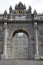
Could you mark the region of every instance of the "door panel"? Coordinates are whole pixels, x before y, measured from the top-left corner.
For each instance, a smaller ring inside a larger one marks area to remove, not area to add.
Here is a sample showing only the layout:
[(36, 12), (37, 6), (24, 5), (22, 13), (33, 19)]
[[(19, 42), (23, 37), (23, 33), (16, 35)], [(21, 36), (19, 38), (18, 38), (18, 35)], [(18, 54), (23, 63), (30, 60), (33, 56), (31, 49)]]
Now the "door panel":
[(28, 38), (26, 34), (24, 33), (23, 32), (23, 36), (19, 36), (17, 33), (13, 38), (12, 49), (12, 56), (13, 60), (15, 58), (25, 58), (23, 59), (28, 58)]

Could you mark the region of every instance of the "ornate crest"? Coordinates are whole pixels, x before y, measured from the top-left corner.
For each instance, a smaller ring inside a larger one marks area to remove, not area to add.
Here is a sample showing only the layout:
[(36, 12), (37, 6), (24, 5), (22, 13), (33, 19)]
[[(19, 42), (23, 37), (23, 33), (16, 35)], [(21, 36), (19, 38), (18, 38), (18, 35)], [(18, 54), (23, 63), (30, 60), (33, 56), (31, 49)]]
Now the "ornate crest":
[(18, 5), (16, 3), (15, 9), (20, 10), (18, 9), (23, 9), (23, 10), (27, 8), (25, 7), (27, 6), (23, 5), (20, 1)]

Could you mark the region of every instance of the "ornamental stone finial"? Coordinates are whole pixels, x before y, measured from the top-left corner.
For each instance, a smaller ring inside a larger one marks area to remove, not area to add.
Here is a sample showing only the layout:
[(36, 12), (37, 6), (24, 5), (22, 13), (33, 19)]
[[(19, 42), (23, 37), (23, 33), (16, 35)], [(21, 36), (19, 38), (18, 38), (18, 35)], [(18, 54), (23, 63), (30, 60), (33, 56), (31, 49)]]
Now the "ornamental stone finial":
[(7, 10), (5, 10), (4, 12), (4, 16), (6, 19), (7, 15)]
[(31, 8), (32, 9), (30, 5), (29, 4), (29, 9), (31, 12)]
[(29, 4), (28, 12), (31, 13), (31, 9), (32, 9), (30, 5)]
[(13, 12), (12, 11), (12, 6), (10, 4), (9, 13)]
[(37, 13), (35, 9), (33, 13), (35, 15), (37, 15)]
[(34, 15), (35, 18), (37, 14), (36, 10), (35, 9), (33, 13)]

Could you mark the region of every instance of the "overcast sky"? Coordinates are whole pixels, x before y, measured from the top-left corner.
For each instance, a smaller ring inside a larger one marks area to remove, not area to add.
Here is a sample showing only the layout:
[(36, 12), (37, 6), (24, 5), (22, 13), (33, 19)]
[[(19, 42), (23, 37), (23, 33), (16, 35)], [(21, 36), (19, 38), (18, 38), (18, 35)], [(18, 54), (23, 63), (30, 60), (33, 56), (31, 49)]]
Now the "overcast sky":
[(13, 10), (15, 6), (15, 4), (17, 4), (21, 1), (24, 5), (25, 3), (27, 10), (30, 4), (32, 8), (32, 12), (35, 8), (38, 13), (43, 13), (43, 0), (0, 0), (0, 13), (3, 13), (5, 9), (6, 10), (7, 10), (8, 13), (10, 5), (12, 5)]

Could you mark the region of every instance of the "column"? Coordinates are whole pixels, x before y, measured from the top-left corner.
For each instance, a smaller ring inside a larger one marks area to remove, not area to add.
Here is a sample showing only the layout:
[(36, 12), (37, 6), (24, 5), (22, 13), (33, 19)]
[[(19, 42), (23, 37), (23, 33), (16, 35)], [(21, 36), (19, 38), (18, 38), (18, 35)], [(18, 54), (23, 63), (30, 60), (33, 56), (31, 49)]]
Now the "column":
[(4, 26), (4, 51), (2, 57), (2, 59), (7, 59), (7, 52), (6, 48), (7, 42), (7, 23), (5, 21)]
[(35, 29), (35, 33), (36, 45), (36, 50), (35, 59), (40, 59), (39, 53), (38, 50), (38, 31), (37, 22), (35, 22), (34, 25)]

